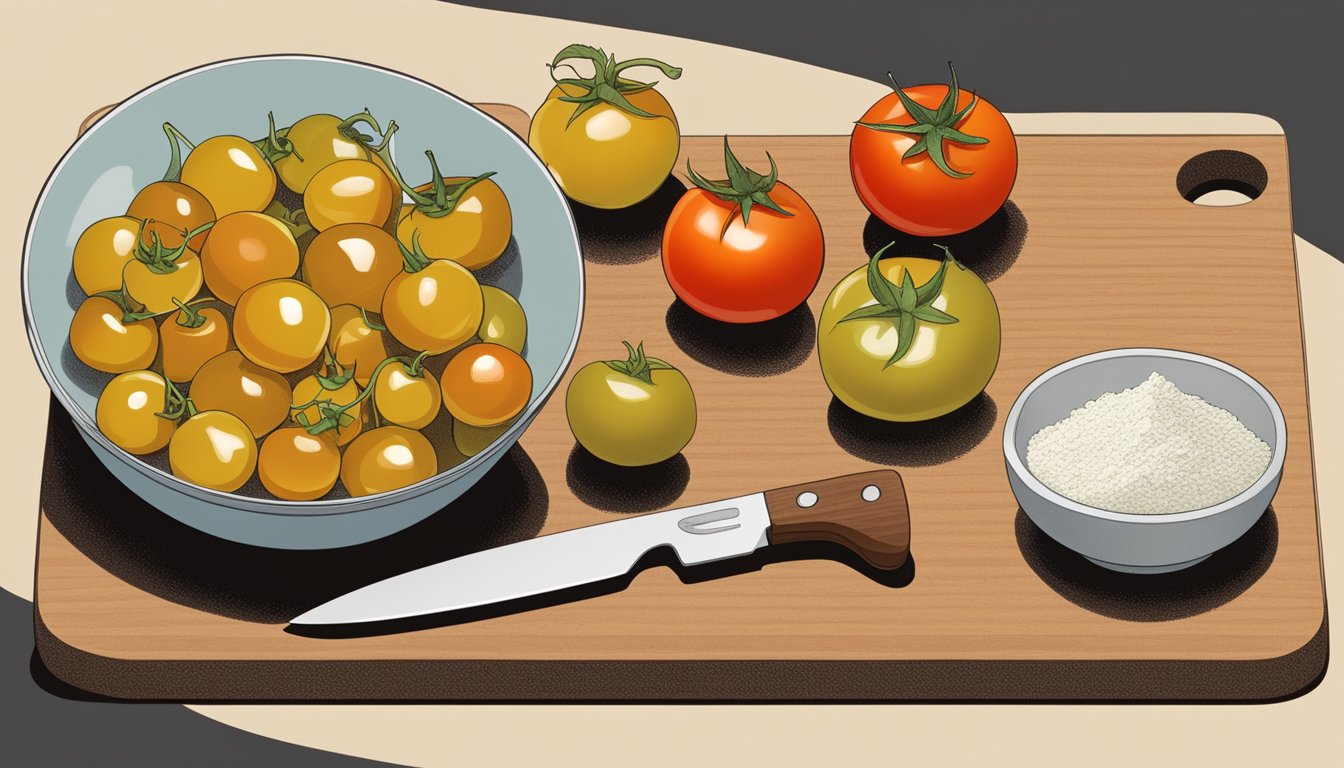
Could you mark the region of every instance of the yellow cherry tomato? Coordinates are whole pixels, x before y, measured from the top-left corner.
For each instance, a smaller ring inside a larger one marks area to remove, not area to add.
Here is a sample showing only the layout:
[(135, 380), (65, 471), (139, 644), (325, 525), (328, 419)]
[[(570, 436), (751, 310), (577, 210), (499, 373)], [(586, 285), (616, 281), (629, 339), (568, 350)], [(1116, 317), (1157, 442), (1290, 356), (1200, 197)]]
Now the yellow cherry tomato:
[(123, 269), (134, 257), (141, 221), (128, 216), (118, 216), (100, 220), (87, 227), (76, 243), (73, 254), (73, 271), (77, 282), (87, 295), (105, 291), (115, 291), (120, 289)]
[[(923, 421), (949, 413), (974, 399), (989, 382), (997, 366), (1000, 348), (1000, 319), (995, 299), (983, 280), (949, 255), (943, 260), (909, 257), (880, 258), (880, 250), (866, 266), (857, 268), (837, 283), (824, 303), (818, 324), (817, 345), (821, 373), (834, 395), (849, 408), (873, 418), (897, 422)], [(847, 320), (854, 311), (879, 305), (870, 287), (874, 278), (885, 279), (894, 292), (908, 279), (918, 292), (932, 282), (941, 270), (936, 291), (917, 303), (917, 308), (942, 322), (917, 319), (906, 322), (912, 334), (902, 347), (900, 317), (863, 317)]]
[(163, 372), (170, 381), (181, 383), (191, 381), (206, 362), (229, 349), (232, 344), (227, 320), (219, 310), (212, 308), (196, 309), (190, 314), (185, 314), (180, 310), (166, 318), (160, 330)]
[(217, 218), (239, 211), (261, 211), (270, 203), (276, 192), (276, 175), (271, 165), (252, 142), (238, 136), (224, 135), (212, 137), (198, 144), (192, 149), (183, 163), (180, 175), (181, 182), (199, 191), (210, 203)]
[(242, 293), (250, 287), (269, 280), (293, 277), (299, 268), (299, 249), (291, 230), (284, 223), (266, 214), (250, 211), (242, 211), (222, 216), (210, 230), (200, 254), (205, 283), (216, 297), (229, 304), (236, 304)]
[(414, 350), (438, 354), (458, 346), (472, 337), (480, 327), (483, 311), (483, 297), (479, 283), (469, 270), (456, 262), (435, 259), (417, 273), (402, 272), (391, 280), (383, 297), (382, 312), (383, 320), (390, 333), (403, 344)]
[(100, 296), (93, 296), (82, 302), (72, 318), (69, 341), (72, 350), (78, 359), (91, 367), (104, 372), (117, 373), (147, 368), (153, 361), (159, 348), (159, 332), (154, 320), (149, 318), (123, 323), (124, 312), (113, 300)]
[(364, 432), (346, 447), (341, 466), (340, 477), (351, 496), (363, 496), (395, 490), (430, 478), (438, 472), (436, 453), (430, 441), (417, 431), (398, 426), (385, 426)]
[(504, 423), (521, 413), (531, 396), (532, 378), (530, 367), (520, 355), (507, 347), (491, 343), (478, 343), (466, 347), (449, 361), (442, 374), (443, 404), (450, 414), (458, 420), (472, 426), (487, 427)]
[(420, 366), (414, 375), (403, 362), (393, 361), (382, 367), (374, 384), (373, 399), (378, 412), (384, 419), (398, 425), (416, 429), (425, 428), (438, 414), (442, 398), (438, 381), (429, 371)]
[(192, 415), (176, 429), (169, 443), (169, 461), (172, 472), (176, 477), (206, 488), (229, 492), (236, 490), (250, 478), (257, 465), (258, 451), (256, 440), (246, 424), (237, 416), (223, 411), (205, 410)]
[[(210, 202), (197, 190), (180, 182), (160, 181), (149, 184), (138, 192), (128, 207), (126, 215), (146, 222), (145, 242), (150, 242), (151, 232), (157, 231), (164, 247), (169, 249), (176, 248), (183, 241), (181, 236), (217, 219)], [(191, 250), (199, 252), (206, 236), (204, 231), (191, 238), (188, 246)], [(150, 222), (156, 222), (164, 226), (152, 228)], [(175, 232), (179, 234), (175, 241), (171, 234)]]
[(333, 226), (318, 233), (308, 246), (303, 259), (303, 278), (329, 306), (351, 304), (373, 312), (380, 311), (383, 295), (389, 282), (403, 270), (403, 259), (394, 237), (384, 230), (371, 224), (352, 223)]
[(339, 160), (354, 159), (368, 159), (369, 155), (363, 146), (342, 134), (340, 129), (343, 119), (329, 114), (313, 114), (300, 119), (282, 134), (292, 145), (294, 152), (276, 161), (275, 169), (281, 181), (290, 189), (301, 194), (305, 192), (312, 178), (323, 168)]
[(327, 346), (339, 364), (353, 372), (354, 380), (362, 387), (367, 387), (376, 368), (388, 355), (383, 332), (372, 328), (366, 323), (359, 307), (347, 304), (331, 307), (332, 326)]
[[(493, 180), (487, 178), (473, 183), (445, 216), (434, 216), (419, 210), (414, 205), (404, 206), (397, 225), (397, 239), (410, 250), (415, 233), (424, 252), (430, 259), (445, 259), (455, 261), (472, 270), (478, 270), (495, 261), (506, 249), (511, 235), (512, 221), (509, 203), (502, 190)], [(473, 181), (467, 177), (444, 177), (444, 183), (453, 186)], [(423, 194), (432, 192), (432, 184), (426, 184), (415, 189)]]
[(198, 409), (226, 411), (241, 418), (256, 438), (267, 434), (290, 417), (291, 391), (288, 381), (280, 374), (249, 361), (238, 350), (229, 350), (205, 362), (198, 371), (191, 384), (190, 396)]
[(310, 434), (303, 427), (284, 427), (268, 435), (262, 443), (259, 451), (258, 472), (261, 482), (270, 493), (281, 499), (302, 501), (320, 498), (333, 488), (340, 472), (341, 455), (332, 431), (324, 432), (317, 435)]
[(325, 304), (306, 284), (293, 279), (279, 279), (261, 283), (246, 290), (238, 300), (234, 315), (234, 340), (239, 350), (253, 362), (279, 372), (292, 372), (313, 363), (321, 352), (328, 338), (331, 325), (330, 314)]
[[(597, 69), (593, 78), (577, 83), (556, 84), (536, 111), (529, 129), (528, 142), (570, 198), (585, 205), (609, 209), (629, 207), (647, 198), (664, 183), (676, 160), (680, 147), (679, 127), (672, 108), (658, 90), (619, 75), (629, 66), (655, 65), (673, 79), (680, 76), (680, 70), (649, 59), (612, 63), (592, 50), (575, 46), (563, 50), (553, 63), (553, 67), (570, 58), (590, 59)], [(591, 100), (600, 85), (617, 90), (641, 115), (601, 99), (577, 103), (562, 98)]]
[(382, 169), (368, 160), (352, 159), (338, 161), (321, 169), (313, 176), (303, 195), (305, 213), (313, 227), (320, 231), (342, 223), (363, 223), (381, 226), (389, 220), (394, 204), (393, 186)]
[(629, 359), (591, 362), (579, 369), (571, 380), (566, 393), (566, 414), (571, 431), (580, 445), (602, 461), (622, 466), (647, 466), (667, 460), (682, 451), (694, 435), (697, 423), (697, 405), (690, 385), (683, 373), (662, 360), (645, 356), (642, 343), (637, 349), (626, 343)]
[(526, 341), (527, 329), (526, 317), (521, 304), (511, 295), (499, 287), (482, 285), (483, 315), (478, 334), (483, 341), (499, 344), (521, 354)]
[[(353, 379), (334, 389), (327, 389), (314, 374), (304, 378), (295, 385), (292, 396), (291, 410), (297, 415), (300, 411), (293, 410), (298, 406), (310, 403), (314, 403), (301, 411), (309, 424), (315, 424), (322, 419), (320, 409), (314, 401), (326, 400), (337, 406), (349, 405), (359, 397), (360, 392)], [(339, 445), (345, 445), (356, 437), (362, 430), (362, 411), (364, 403), (360, 402), (345, 412), (354, 420), (338, 428), (334, 434)]]
[(176, 307), (175, 299), (185, 304), (197, 296), (203, 286), (203, 276), (200, 258), (188, 250), (183, 252), (172, 262), (165, 264), (166, 272), (161, 272), (144, 261), (132, 260), (124, 268), (123, 279), (127, 293), (137, 301), (145, 306), (146, 311), (157, 313), (169, 312)]
[(152, 453), (168, 445), (176, 427), (172, 420), (156, 415), (164, 410), (166, 399), (166, 386), (162, 377), (152, 371), (137, 370), (122, 373), (111, 380), (100, 394), (95, 411), (96, 422), (102, 434), (118, 446), (132, 454), (141, 455)]

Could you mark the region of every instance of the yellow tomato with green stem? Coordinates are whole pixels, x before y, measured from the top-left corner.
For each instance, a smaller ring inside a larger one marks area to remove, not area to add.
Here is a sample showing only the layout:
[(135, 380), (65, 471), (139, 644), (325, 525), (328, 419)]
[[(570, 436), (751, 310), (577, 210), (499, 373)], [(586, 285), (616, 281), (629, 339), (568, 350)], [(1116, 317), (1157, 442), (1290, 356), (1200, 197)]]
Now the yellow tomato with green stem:
[(73, 271), (76, 280), (87, 296), (106, 291), (115, 291), (121, 289), (123, 268), (133, 259), (142, 225), (141, 221), (129, 216), (116, 216), (99, 220), (86, 228), (77, 241), (73, 253)]
[(121, 373), (105, 386), (98, 399), (95, 411), (96, 422), (102, 434), (118, 446), (134, 455), (143, 455), (155, 452), (167, 446), (175, 431), (175, 422), (159, 414), (167, 407), (167, 390), (163, 377), (150, 370), (136, 370)]
[(635, 347), (624, 341), (628, 359), (596, 361), (583, 366), (571, 380), (566, 393), (566, 413), (570, 428), (577, 442), (598, 459), (621, 466), (646, 466), (664, 461), (676, 455), (689, 443), (696, 430), (697, 410), (694, 394), (684, 374), (665, 361), (645, 355), (642, 343)]
[(423, 429), (438, 415), (442, 399), (439, 381), (423, 365), (425, 355), (421, 354), (409, 362), (404, 359), (390, 359), (378, 368), (372, 385), (374, 405), (379, 415), (385, 420), (394, 424), (415, 429)]
[(355, 159), (369, 159), (369, 153), (363, 144), (373, 138), (362, 134), (357, 127), (360, 122), (368, 123), (378, 132), (379, 127), (371, 114), (366, 111), (343, 119), (334, 115), (322, 113), (305, 116), (276, 136), (287, 143), (288, 154), (274, 161), (276, 171), (281, 181), (292, 191), (303, 194), (314, 176), (322, 169), (340, 160)]
[(1000, 348), (1000, 317), (992, 292), (976, 274), (956, 260), (945, 247), (943, 260), (900, 256), (883, 258), (888, 246), (874, 253), (867, 266), (858, 268), (838, 282), (825, 301), (819, 321), (817, 344), (822, 373), (829, 388), (843, 404), (862, 414), (881, 420), (900, 422), (922, 421), (947, 414), (970, 402), (986, 387), (996, 369)]
[[(679, 126), (669, 102), (650, 84), (621, 76), (631, 67), (654, 66), (672, 80), (680, 77), (682, 70), (654, 59), (640, 58), (618, 62), (603, 50), (576, 43), (561, 50), (549, 65), (555, 85), (532, 118), (527, 142), (547, 166), (566, 195), (577, 202), (597, 208), (613, 209), (629, 207), (646, 199), (662, 185), (671, 171), (680, 150)], [(572, 60), (588, 60), (595, 68), (592, 77), (557, 77), (557, 70)]]
[(210, 203), (217, 218), (241, 211), (261, 211), (269, 204), (276, 191), (276, 175), (270, 162), (252, 142), (237, 135), (222, 135), (209, 138), (192, 148), (182, 165), (180, 176), (181, 182), (199, 191)]
[(172, 473), (179, 478), (202, 487), (228, 492), (238, 490), (252, 475), (257, 465), (258, 451), (256, 439), (246, 423), (236, 415), (224, 411), (199, 409), (193, 400), (185, 397), (171, 382), (167, 380), (167, 404), (163, 415), (174, 421), (185, 419), (174, 431), (168, 446), (169, 462)]
[(348, 370), (337, 361), (330, 351), (326, 351), (323, 369), (300, 380), (294, 387), (291, 408), (300, 424), (311, 425), (318, 423), (323, 417), (323, 403), (348, 410), (350, 418), (340, 419), (336, 429), (335, 438), (338, 445), (345, 445), (356, 437), (362, 429), (362, 394), (353, 379), (353, 371)]
[(190, 382), (206, 362), (228, 350), (232, 344), (228, 321), (219, 310), (211, 307), (200, 308), (179, 302), (179, 311), (165, 319), (160, 330), (162, 353), (162, 367), (164, 374), (169, 380), (180, 383)]
[(389, 356), (384, 335), (386, 328), (372, 320), (362, 308), (348, 304), (331, 307), (332, 324), (327, 346), (338, 363), (352, 371), (354, 380), (362, 387), (367, 387), (378, 364)]
[(391, 335), (407, 347), (433, 355), (445, 352), (469, 340), (479, 329), (483, 315), (484, 301), (480, 284), (470, 270), (453, 261), (429, 259), (419, 247), (418, 238), (413, 237), (411, 248), (401, 245), (405, 265), (404, 270), (390, 281), (382, 300), (382, 319)]
[(105, 292), (87, 298), (77, 309), (71, 321), (69, 340), (71, 349), (79, 360), (92, 368), (109, 373), (120, 373), (149, 367), (155, 358), (159, 349), (160, 335), (152, 313), (130, 311), (123, 295), (117, 292)]

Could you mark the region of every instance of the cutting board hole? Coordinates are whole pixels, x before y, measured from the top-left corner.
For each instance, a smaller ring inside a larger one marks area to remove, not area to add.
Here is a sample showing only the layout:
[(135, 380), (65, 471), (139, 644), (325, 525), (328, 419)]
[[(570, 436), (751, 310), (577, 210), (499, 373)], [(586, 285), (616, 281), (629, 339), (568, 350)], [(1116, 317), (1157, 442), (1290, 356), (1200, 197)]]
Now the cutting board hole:
[(1188, 201), (1197, 205), (1212, 207), (1227, 207), (1241, 205), (1251, 202), (1260, 196), (1266, 188), (1268, 179), (1265, 167), (1257, 158), (1244, 152), (1223, 149), (1205, 152), (1192, 157), (1183, 164), (1178, 173), (1177, 184), (1178, 191)]

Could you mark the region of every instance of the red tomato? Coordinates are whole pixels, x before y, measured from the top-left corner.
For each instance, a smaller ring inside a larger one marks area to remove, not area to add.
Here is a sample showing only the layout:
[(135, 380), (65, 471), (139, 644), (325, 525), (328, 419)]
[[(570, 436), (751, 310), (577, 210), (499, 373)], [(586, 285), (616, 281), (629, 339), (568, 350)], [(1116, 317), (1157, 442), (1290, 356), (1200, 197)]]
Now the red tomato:
[[(971, 107), (961, 118), (932, 123), (944, 126), (938, 146), (931, 147), (925, 138), (936, 133), (918, 133), (869, 127), (875, 125), (911, 127), (926, 122), (912, 115), (897, 91), (882, 98), (867, 111), (852, 132), (850, 147), (851, 176), (860, 199), (875, 216), (896, 229), (918, 236), (942, 236), (964, 232), (984, 222), (1004, 204), (1013, 188), (1017, 170), (1017, 150), (1014, 136), (1006, 119), (991, 103), (959, 88), (952, 117)], [(957, 82), (953, 73), (952, 85), (921, 85), (900, 90), (918, 106), (933, 114)], [(912, 147), (923, 140), (925, 144), (906, 158)], [(937, 166), (941, 158), (948, 171)], [(985, 139), (974, 143), (964, 139)]]
[[(663, 267), (671, 288), (682, 301), (704, 316), (730, 323), (754, 323), (773, 319), (788, 313), (806, 301), (819, 280), (824, 260), (824, 244), (821, 224), (805, 200), (793, 188), (767, 177), (754, 179), (783, 214), (755, 200), (745, 218), (740, 200), (729, 200), (704, 188), (692, 188), (683, 195), (669, 216), (662, 240)], [(727, 190), (727, 182), (707, 182), (712, 186)]]

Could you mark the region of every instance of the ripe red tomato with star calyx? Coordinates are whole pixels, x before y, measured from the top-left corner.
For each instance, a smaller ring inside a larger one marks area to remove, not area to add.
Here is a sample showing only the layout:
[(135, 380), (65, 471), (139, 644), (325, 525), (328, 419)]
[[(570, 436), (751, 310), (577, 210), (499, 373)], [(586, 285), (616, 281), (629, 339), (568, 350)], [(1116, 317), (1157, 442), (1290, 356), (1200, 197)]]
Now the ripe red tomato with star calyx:
[(662, 257), (665, 274), (674, 293), (692, 309), (712, 319), (732, 323), (756, 323), (778, 318), (803, 304), (819, 281), (824, 261), (824, 243), (821, 224), (801, 194), (780, 181), (773, 157), (768, 176), (745, 168), (733, 154), (725, 136), (724, 147), (727, 180), (707, 181), (687, 165), (688, 175), (695, 186), (687, 191), (675, 206), (663, 231)]
[(850, 139), (850, 167), (854, 186), (862, 202), (875, 216), (894, 228), (916, 236), (943, 236), (965, 232), (983, 223), (1002, 207), (1012, 190), (1017, 174), (1017, 150), (1014, 136), (1006, 119), (992, 103), (958, 87), (954, 69), (949, 85), (921, 85), (903, 89), (892, 79), (894, 92), (877, 101), (856, 124)]

